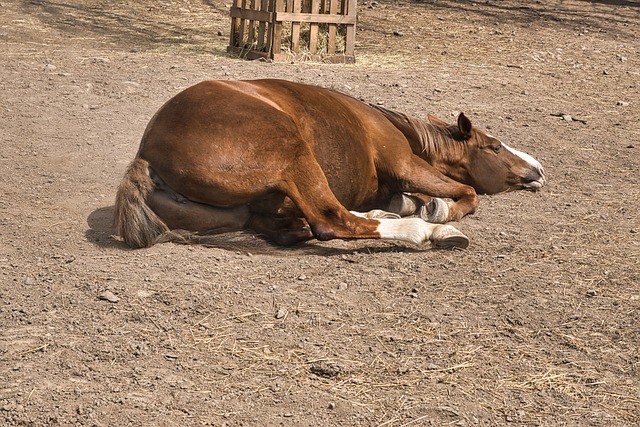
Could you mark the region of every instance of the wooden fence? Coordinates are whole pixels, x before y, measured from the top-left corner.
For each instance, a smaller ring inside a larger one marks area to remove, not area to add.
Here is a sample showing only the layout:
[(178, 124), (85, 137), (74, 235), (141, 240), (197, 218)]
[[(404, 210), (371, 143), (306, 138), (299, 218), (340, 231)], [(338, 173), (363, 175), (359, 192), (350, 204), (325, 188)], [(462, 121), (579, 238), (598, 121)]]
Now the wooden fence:
[(309, 60), (353, 63), (355, 60), (356, 0), (234, 0), (230, 13), (231, 17), (231, 27), (228, 51), (249, 59), (265, 58), (276, 61)]

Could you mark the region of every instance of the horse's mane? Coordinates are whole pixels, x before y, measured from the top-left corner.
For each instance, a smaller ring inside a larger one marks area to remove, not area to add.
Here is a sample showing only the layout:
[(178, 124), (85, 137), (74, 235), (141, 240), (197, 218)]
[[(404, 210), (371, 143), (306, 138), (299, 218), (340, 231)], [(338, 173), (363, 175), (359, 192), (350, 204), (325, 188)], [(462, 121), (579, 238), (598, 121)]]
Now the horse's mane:
[(373, 106), (380, 111), (406, 136), (414, 153), (420, 155), (427, 159), (437, 159), (445, 161), (454, 161), (462, 156), (465, 150), (465, 143), (458, 130), (457, 126), (451, 126), (417, 118), (413, 118), (401, 113), (385, 109), (378, 106)]
[(419, 147), (427, 158), (437, 158), (445, 160), (452, 158), (459, 158), (464, 149), (464, 140), (459, 137), (456, 133), (457, 129), (454, 131), (451, 126), (436, 124), (420, 119), (407, 117), (408, 120), (418, 136)]

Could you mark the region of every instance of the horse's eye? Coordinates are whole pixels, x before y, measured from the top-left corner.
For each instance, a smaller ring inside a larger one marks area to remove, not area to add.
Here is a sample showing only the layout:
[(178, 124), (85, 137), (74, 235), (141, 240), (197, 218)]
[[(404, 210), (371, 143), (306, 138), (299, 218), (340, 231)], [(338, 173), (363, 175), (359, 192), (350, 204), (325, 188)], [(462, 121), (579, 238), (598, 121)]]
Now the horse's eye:
[(494, 152), (498, 153), (502, 148), (502, 144), (499, 144), (493, 147)]

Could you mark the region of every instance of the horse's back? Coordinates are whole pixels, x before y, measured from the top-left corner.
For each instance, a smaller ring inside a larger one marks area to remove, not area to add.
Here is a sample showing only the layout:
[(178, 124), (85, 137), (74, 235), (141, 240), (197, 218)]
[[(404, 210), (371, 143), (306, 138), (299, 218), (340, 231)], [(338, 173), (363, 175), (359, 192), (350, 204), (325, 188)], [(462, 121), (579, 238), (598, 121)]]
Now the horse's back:
[[(350, 97), (331, 90), (279, 80), (258, 80), (254, 81), (206, 81), (186, 89), (167, 102), (150, 122), (142, 141), (139, 156), (147, 160), (153, 168), (171, 188), (193, 200), (221, 206), (249, 202), (273, 190), (277, 180), (286, 179), (285, 173), (292, 168), (307, 168), (310, 158), (319, 164), (337, 198), (354, 207), (373, 197), (378, 190), (378, 182), (375, 164), (375, 134), (382, 132), (376, 127), (387, 125), (372, 119), (373, 109)], [(230, 182), (236, 185), (240, 181), (254, 184), (243, 188), (226, 189)], [(203, 187), (219, 190), (216, 194), (203, 192)]]

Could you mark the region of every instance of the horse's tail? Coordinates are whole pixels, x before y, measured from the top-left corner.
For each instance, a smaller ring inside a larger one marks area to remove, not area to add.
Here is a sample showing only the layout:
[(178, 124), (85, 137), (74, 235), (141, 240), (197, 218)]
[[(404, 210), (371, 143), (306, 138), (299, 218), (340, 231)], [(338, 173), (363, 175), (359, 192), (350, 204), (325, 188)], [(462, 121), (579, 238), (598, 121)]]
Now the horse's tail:
[(170, 231), (167, 226), (146, 203), (147, 197), (154, 189), (155, 185), (149, 174), (149, 163), (145, 160), (136, 158), (128, 167), (124, 177), (118, 188), (116, 196), (114, 220), (117, 232), (130, 247), (137, 248), (149, 247), (161, 241), (165, 240)]

